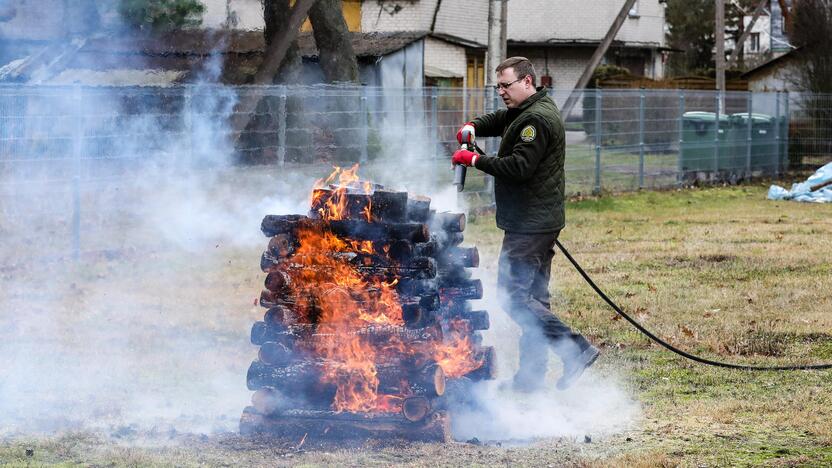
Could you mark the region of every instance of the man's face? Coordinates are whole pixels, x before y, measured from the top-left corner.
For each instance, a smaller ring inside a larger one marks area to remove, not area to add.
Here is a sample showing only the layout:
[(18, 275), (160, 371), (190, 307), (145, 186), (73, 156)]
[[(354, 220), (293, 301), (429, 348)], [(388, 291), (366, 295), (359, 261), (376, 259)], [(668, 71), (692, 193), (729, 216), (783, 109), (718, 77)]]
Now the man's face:
[(516, 108), (529, 97), (535, 93), (535, 89), (531, 82), (531, 76), (526, 76), (519, 80), (513, 67), (509, 67), (497, 73), (497, 92), (504, 102), (507, 108)]

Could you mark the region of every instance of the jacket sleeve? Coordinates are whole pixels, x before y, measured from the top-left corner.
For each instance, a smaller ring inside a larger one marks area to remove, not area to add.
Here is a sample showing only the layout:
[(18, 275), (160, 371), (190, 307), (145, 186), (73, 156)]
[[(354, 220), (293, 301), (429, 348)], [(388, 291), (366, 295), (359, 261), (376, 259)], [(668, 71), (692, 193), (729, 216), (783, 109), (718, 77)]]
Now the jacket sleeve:
[(530, 179), (543, 159), (550, 156), (547, 152), (548, 143), (553, 141), (556, 137), (546, 121), (538, 116), (532, 115), (525, 118), (519, 124), (520, 130), (509, 154), (502, 156), (480, 156), (476, 161), (476, 168), (496, 177), (505, 179), (518, 183)]
[(501, 136), (505, 128), (506, 116), (506, 109), (500, 109), (496, 111), (479, 117), (471, 121), (475, 128), (475, 133), (477, 137), (494, 137)]

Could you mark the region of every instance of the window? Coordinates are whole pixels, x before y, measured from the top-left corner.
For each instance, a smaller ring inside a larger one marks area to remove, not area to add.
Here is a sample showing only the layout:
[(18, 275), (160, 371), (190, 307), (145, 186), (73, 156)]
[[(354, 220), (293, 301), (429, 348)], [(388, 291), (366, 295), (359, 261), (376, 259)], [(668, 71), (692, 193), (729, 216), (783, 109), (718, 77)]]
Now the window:
[(749, 46), (749, 51), (755, 53), (760, 51), (760, 33), (751, 33), (750, 35)]

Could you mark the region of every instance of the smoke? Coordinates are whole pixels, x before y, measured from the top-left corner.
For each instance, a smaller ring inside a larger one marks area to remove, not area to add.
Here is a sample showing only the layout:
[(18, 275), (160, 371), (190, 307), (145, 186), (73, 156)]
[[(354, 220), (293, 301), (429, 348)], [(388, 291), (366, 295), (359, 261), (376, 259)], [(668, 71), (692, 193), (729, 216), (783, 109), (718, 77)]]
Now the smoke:
[[(279, 172), (270, 168), (237, 167), (226, 124), (236, 102), (236, 91), (216, 84), (223, 66), (218, 53), (203, 66), (198, 84), (186, 88), (78, 86), (3, 87), (0, 112), (9, 124), (0, 129), (0, 258), (0, 434), (50, 432), (70, 429), (103, 430), (119, 436), (145, 430), (211, 432), (236, 430), (242, 408), (250, 402), (244, 373), (257, 351), (248, 342), (249, 329), (262, 313), (252, 302), (260, 288), (259, 255), (266, 242), (258, 229), (264, 213), (302, 213), (315, 174)], [(102, 74), (78, 69), (71, 76), (86, 81), (98, 79)], [(136, 63), (110, 66), (135, 69)], [(109, 31), (115, 39), (123, 33), (117, 29)], [(81, 248), (76, 262), (75, 238)]]
[(529, 392), (513, 389), (513, 376), (518, 368), (518, 348), (521, 331), (498, 304), (495, 293), (497, 289), (493, 275), (486, 272), (483, 278), (485, 296), (482, 303), (474, 307), (489, 310), (491, 328), (484, 332), (484, 344), (494, 346), (497, 352), (498, 380), (481, 382), (474, 386), (467, 402), (458, 407), (452, 420), (454, 437), (459, 440), (477, 439), (481, 441), (512, 441), (519, 443), (546, 437), (568, 437), (599, 436), (620, 432), (632, 427), (640, 417), (640, 406), (626, 393), (614, 372), (604, 367), (603, 352), (593, 367), (589, 368), (573, 386), (564, 391), (557, 390), (555, 384), (561, 370), (560, 360), (542, 335), (533, 338), (532, 347), (548, 355), (548, 371), (542, 388)]

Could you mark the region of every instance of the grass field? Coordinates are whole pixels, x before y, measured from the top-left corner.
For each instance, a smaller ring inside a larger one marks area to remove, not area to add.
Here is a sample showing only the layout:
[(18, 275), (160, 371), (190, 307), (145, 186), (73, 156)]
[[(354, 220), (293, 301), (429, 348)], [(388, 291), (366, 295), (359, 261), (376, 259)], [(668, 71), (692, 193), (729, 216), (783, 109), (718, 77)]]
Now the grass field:
[[(622, 390), (640, 406), (639, 416), (627, 428), (591, 437), (561, 437), (497, 443), (414, 444), (376, 441), (344, 448), (311, 441), (297, 449), (297, 441), (247, 440), (227, 431), (235, 422), (183, 431), (177, 423), (121, 425), (107, 421), (185, 413), (173, 403), (153, 400), (119, 419), (105, 410), (115, 403), (103, 402), (101, 411), (72, 417), (56, 402), (54, 412), (65, 423), (42, 435), (23, 429), (0, 429), (0, 464), (23, 466), (60, 465), (177, 466), (200, 465), (274, 465), (553, 466), (832, 466), (832, 372), (751, 373), (705, 367), (683, 360), (650, 343), (602, 303), (560, 255), (553, 266), (552, 289), (556, 310), (604, 351), (591, 376), (615, 375)], [(765, 201), (765, 185), (638, 193), (572, 200), (567, 207), (568, 226), (560, 239), (609, 295), (644, 324), (679, 347), (714, 359), (755, 364), (795, 364), (832, 360), (832, 206)], [(74, 332), (62, 336), (44, 335), (70, 350), (80, 341), (100, 348), (83, 330), (113, 320), (100, 310), (120, 310), (118, 317), (129, 331), (105, 337), (104, 346), (126, 341), (131, 344), (105, 360), (103, 364), (135, 363), (141, 371), (124, 378), (140, 388), (152, 387), (166, 395), (196, 392), (210, 383), (212, 392), (193, 411), (215, 404), (230, 408), (226, 415), (245, 405), (244, 371), (254, 352), (246, 339), (247, 327), (263, 312), (251, 305), (262, 280), (257, 264), (259, 249), (218, 246), (213, 254), (183, 257), (163, 252), (106, 259), (73, 270), (73, 283), (61, 286), (60, 295), (71, 312), (61, 324)], [(1, 275), (5, 306), (35, 316), (54, 306), (33, 286), (48, 280), (61, 265), (31, 270), (4, 270)], [(483, 275), (493, 274), (501, 235), (489, 214), (470, 221), (465, 242), (480, 247)], [(0, 330), (15, 330), (20, 337), (37, 328), (38, 321), (20, 322), (0, 316)], [(4, 354), (31, 345), (22, 338), (0, 346)], [(65, 381), (60, 388), (68, 392), (89, 390)], [(59, 365), (84, 370), (83, 359)], [(101, 292), (119, 291), (117, 302)], [(89, 348), (90, 358), (106, 354)], [(165, 358), (164, 351), (186, 350)]]

